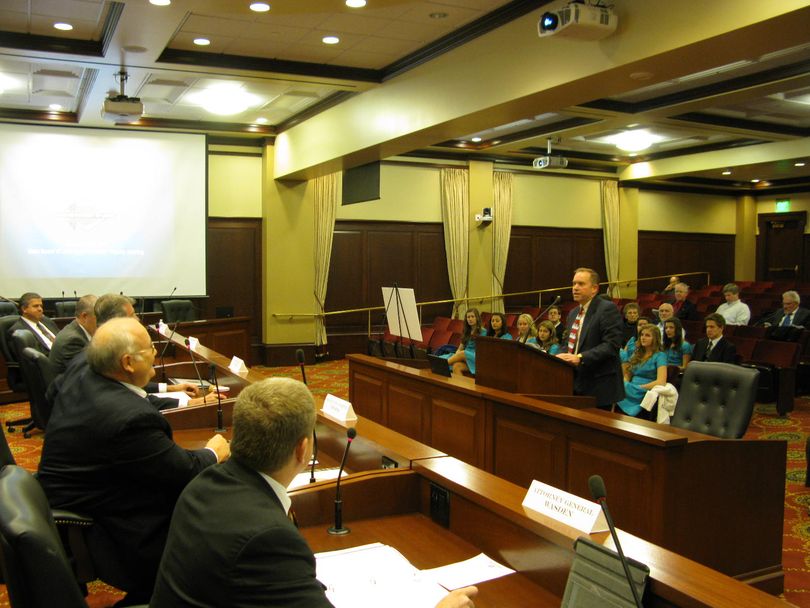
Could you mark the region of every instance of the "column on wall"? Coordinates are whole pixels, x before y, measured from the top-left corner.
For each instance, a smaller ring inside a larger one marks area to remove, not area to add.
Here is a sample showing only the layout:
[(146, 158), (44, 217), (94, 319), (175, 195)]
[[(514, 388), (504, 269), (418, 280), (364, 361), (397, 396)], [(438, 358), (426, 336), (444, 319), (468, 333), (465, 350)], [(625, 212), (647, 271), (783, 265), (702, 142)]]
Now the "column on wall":
[[(619, 190), (619, 213), (620, 217), (619, 230), (619, 270), (617, 280), (622, 281), (633, 281), (638, 278), (638, 229), (639, 207), (639, 189), (622, 187)], [(627, 286), (621, 285), (622, 298), (635, 298), (637, 294), (637, 285), (634, 281)]]
[[(262, 177), (263, 183), (263, 195), (262, 214), (263, 219), (264, 299), (264, 343), (272, 346), (307, 344), (313, 344), (315, 339), (315, 320), (313, 316), (289, 317), (295, 313), (317, 313), (317, 308), (314, 296), (315, 277), (314, 248), (315, 235), (313, 187), (311, 181), (295, 182), (277, 181), (273, 179), (274, 146), (266, 146), (264, 152)], [(279, 317), (272, 313), (285, 315)]]
[[(470, 200), (469, 217), (469, 253), (468, 276), (469, 294), (473, 297), (489, 298), (494, 295), (492, 285), (493, 251), (494, 234), (492, 225), (488, 223), (478, 223), (474, 217), (481, 214), (484, 207), (493, 208), (493, 163), (488, 161), (470, 161), (469, 167)], [(471, 302), (470, 305), (486, 311), (491, 310), (492, 300), (486, 299), (481, 302)]]
[(747, 280), (751, 281), (756, 279), (756, 237), (757, 223), (756, 202), (754, 197), (745, 195), (736, 198), (736, 232), (735, 241), (734, 280)]

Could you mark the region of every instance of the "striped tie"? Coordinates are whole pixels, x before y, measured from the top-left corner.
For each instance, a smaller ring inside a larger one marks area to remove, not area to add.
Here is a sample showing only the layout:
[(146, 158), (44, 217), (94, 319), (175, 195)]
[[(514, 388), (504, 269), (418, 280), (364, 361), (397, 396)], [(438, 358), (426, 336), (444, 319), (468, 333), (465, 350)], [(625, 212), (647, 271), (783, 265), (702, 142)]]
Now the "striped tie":
[(580, 307), (580, 310), (573, 324), (569, 335), (568, 342), (568, 353), (575, 353), (577, 342), (578, 334), (582, 321), (585, 312), (584, 307)]

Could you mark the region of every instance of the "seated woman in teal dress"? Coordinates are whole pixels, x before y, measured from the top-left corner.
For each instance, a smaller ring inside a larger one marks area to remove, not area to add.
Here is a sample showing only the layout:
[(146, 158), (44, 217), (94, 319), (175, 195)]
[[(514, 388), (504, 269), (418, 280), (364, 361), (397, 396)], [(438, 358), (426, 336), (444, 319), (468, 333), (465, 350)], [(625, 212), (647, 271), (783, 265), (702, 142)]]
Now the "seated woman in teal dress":
[(666, 384), (667, 374), (667, 358), (665, 353), (661, 351), (661, 339), (659, 330), (656, 326), (648, 324), (639, 331), (638, 343), (634, 353), (628, 362), (623, 365), (625, 379), (624, 383), (626, 398), (618, 403), (622, 412), (630, 416), (644, 417), (648, 413), (642, 410), (641, 403), (647, 391), (656, 386), (662, 386)]
[(504, 339), (512, 340), (512, 335), (507, 331), (506, 324), (506, 319), (504, 313), (494, 312), (491, 316), (488, 329), (486, 335), (490, 337), (496, 337)]
[(533, 319), (531, 315), (524, 313), (519, 316), (517, 323), (518, 332), (517, 341), (525, 344), (529, 344), (534, 346), (538, 346), (537, 335), (537, 331), (533, 323)]
[(560, 346), (557, 337), (554, 325), (550, 320), (544, 320), (538, 325), (537, 332), (537, 342), (541, 350), (551, 355), (557, 355), (560, 351)]
[(645, 317), (639, 317), (637, 321), (636, 330), (636, 336), (629, 339), (623, 348), (620, 349), (620, 357), (622, 364), (627, 363), (630, 359), (635, 351), (638, 333), (646, 325), (650, 323), (649, 319)]
[(465, 327), (460, 344), (456, 352), (447, 361), (452, 367), (454, 373), (461, 374), (466, 371), (475, 374), (475, 338), (481, 335), (486, 335), (486, 330), (482, 327), (481, 322), (480, 314), (477, 308), (471, 308), (467, 310), (465, 317)]
[(678, 318), (674, 317), (665, 321), (663, 343), (663, 349), (667, 356), (667, 364), (683, 368), (688, 364), (691, 359), (693, 349), (692, 345), (684, 340), (684, 334), (681, 322)]

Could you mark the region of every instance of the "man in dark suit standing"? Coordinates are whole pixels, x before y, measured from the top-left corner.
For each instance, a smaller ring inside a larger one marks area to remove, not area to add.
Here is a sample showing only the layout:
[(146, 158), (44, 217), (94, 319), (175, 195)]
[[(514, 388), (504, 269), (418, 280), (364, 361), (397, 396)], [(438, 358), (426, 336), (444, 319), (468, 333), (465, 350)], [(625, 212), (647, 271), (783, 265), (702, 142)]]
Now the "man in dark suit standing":
[(96, 330), (96, 320), (94, 308), (97, 299), (96, 295), (85, 295), (77, 301), (74, 320), (60, 331), (55, 338), (49, 357), (56, 373), (62, 373), (71, 359), (86, 348)]
[(722, 336), (725, 325), (725, 318), (721, 315), (717, 313), (713, 313), (706, 316), (705, 321), (705, 326), (706, 336), (697, 341), (692, 356), (692, 361), (708, 361), (713, 362), (736, 363), (736, 347)]
[[(251, 385), (240, 393), (233, 411), (232, 458), (224, 464), (207, 469), (188, 485), (178, 499), (150, 608), (237, 606), (243, 608), (282, 606), (289, 608), (325, 608), (331, 606), (321, 583), (316, 579), (315, 560), (311, 550), (288, 515), (291, 504), (286, 488), (310, 461), (316, 416), (314, 400), (305, 385), (293, 379), (274, 377)], [(477, 591), (473, 586), (451, 593), (438, 605), (442, 608), (473, 606), (470, 596)]]
[(170, 424), (146, 397), (142, 388), (154, 374), (154, 348), (146, 330), (136, 319), (122, 318), (109, 321), (99, 328), (85, 351), (87, 364), (65, 374), (48, 426), (39, 467), (39, 479), (52, 507), (68, 509), (91, 516), (95, 521), (88, 534), (88, 544), (99, 578), (129, 593), (123, 605), (149, 602), (175, 502), (185, 485), (202, 469), (229, 456), (228, 442), (220, 435), (214, 435), (203, 449), (188, 451), (173, 443)]
[(619, 352), (623, 338), (623, 322), (617, 307), (610, 301), (597, 297), (599, 289), (599, 276), (593, 269), (580, 268), (575, 271), (572, 287), (573, 298), (579, 305), (569, 313), (565, 340), (561, 346), (562, 352), (556, 356), (576, 366), (574, 394), (595, 396), (598, 407), (608, 407), (624, 398), (624, 386)]
[(39, 294), (32, 292), (27, 292), (20, 297), (20, 319), (9, 327), (8, 332), (9, 336), (19, 329), (30, 331), (35, 337), (37, 341), (37, 350), (48, 356), (59, 328), (51, 319), (44, 316), (43, 301)]
[(766, 319), (766, 323), (775, 326), (797, 326), (806, 327), (810, 326), (810, 310), (800, 307), (800, 297), (797, 292), (791, 290), (783, 293), (782, 298), (782, 308), (775, 312)]
[(687, 299), (690, 290), (689, 286), (681, 282), (676, 285), (674, 289), (674, 301), (672, 305), (676, 317), (681, 320), (695, 321), (699, 320), (699, 316), (696, 305)]

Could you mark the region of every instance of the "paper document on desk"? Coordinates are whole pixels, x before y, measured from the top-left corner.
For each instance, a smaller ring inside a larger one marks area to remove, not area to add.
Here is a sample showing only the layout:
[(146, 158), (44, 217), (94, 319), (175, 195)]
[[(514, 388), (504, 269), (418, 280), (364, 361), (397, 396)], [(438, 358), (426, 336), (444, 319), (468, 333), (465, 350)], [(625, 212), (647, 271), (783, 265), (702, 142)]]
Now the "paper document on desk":
[(389, 608), (432, 608), (447, 595), (447, 591), (425, 576), (394, 548), (377, 543), (343, 550), (316, 554), (317, 566), (317, 577), (326, 587), (326, 595), (336, 608), (384, 607)]
[(178, 403), (177, 407), (186, 407), (191, 398), (188, 394), (183, 391), (175, 391), (171, 392), (161, 392), (152, 394), (156, 397), (165, 398), (176, 399)]
[(464, 561), (432, 569), (422, 571), (423, 575), (430, 578), (443, 587), (449, 590), (454, 590), (504, 576), (516, 572), (511, 569), (502, 565), (482, 553), (474, 557)]
[[(305, 470), (305, 471), (297, 475), (287, 487), (289, 491), (306, 486), (310, 483), (311, 475), (311, 470)], [(321, 469), (316, 469), (315, 474), (315, 479), (317, 482), (337, 479), (340, 470), (337, 466), (333, 468)], [(344, 469), (343, 475), (345, 478), (346, 474)]]

